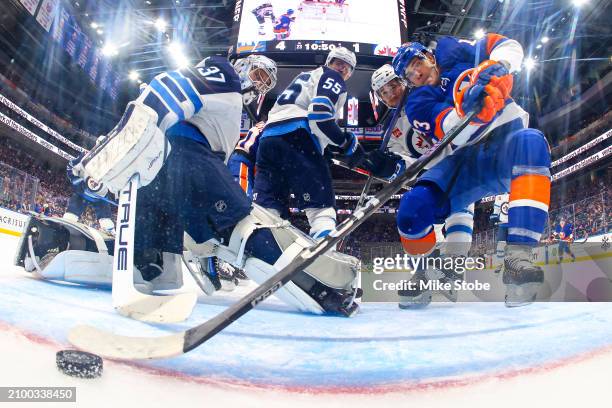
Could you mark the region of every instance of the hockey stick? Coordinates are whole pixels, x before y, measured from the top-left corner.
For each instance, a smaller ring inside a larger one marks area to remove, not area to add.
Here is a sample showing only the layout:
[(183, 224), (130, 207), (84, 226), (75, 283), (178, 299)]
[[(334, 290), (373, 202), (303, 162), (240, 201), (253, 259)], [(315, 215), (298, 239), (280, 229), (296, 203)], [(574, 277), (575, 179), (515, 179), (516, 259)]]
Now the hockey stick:
[(183, 293), (165, 296), (144, 294), (136, 289), (133, 282), (134, 270), (134, 240), (137, 192), (139, 183), (139, 175), (134, 175), (119, 195), (119, 207), (117, 216), (113, 263), (112, 288), (112, 305), (121, 315), (138, 320), (152, 322), (177, 322), (182, 321), (189, 317), (197, 301), (197, 293)]
[[(393, 128), (394, 128), (400, 115), (407, 98), (410, 92), (410, 88), (406, 86), (399, 103), (385, 131), (381, 145), (379, 149), (382, 153), (385, 151), (389, 142)], [(367, 180), (364, 186), (358, 202), (356, 208), (360, 208), (363, 204), (372, 184), (373, 180), (373, 176), (370, 175)]]
[(302, 249), (291, 262), (247, 295), (215, 317), (203, 323), (182, 332), (160, 337), (138, 337), (122, 336), (90, 326), (81, 325), (74, 328), (68, 333), (68, 340), (78, 348), (107, 357), (121, 359), (149, 359), (166, 358), (187, 353), (202, 344), (258, 305), (289, 281), (300, 271), (312, 264), (317, 257), (331, 249), (340, 240), (359, 226), (409, 181), (417, 176), (422, 169), (433, 159), (438, 156), (469, 123), (475, 116), (476, 112), (471, 112), (451, 129), (439, 143), (419, 158), (391, 183), (386, 186), (375, 196), (368, 200), (364, 206), (359, 208), (322, 240), (313, 246)]

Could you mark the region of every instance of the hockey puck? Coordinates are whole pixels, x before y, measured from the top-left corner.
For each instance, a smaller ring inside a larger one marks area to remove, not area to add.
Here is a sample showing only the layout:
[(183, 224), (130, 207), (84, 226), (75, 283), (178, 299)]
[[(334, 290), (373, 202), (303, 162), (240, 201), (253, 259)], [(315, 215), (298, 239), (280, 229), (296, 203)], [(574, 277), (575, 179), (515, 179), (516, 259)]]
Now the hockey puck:
[(59, 370), (67, 375), (80, 378), (95, 378), (101, 376), (103, 369), (103, 361), (101, 357), (91, 353), (75, 350), (62, 350), (56, 353), (56, 363)]

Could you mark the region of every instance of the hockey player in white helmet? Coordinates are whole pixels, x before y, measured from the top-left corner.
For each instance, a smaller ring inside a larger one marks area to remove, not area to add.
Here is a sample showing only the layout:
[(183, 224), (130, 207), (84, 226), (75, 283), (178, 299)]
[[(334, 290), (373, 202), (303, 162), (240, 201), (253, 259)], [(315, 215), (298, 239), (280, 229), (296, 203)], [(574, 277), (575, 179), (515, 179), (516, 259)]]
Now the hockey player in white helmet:
[[(97, 179), (113, 192), (119, 192), (135, 174), (139, 175), (140, 185), (136, 207), (134, 262), (138, 274), (133, 281), (149, 282), (154, 289), (176, 289), (164, 283), (181, 281), (182, 271), (178, 259), (186, 247), (194, 264), (214, 256), (245, 270), (252, 280), (262, 283), (301, 249), (314, 243), (275, 216), (251, 204), (225, 164), (238, 140), (242, 106), (276, 85), (276, 64), (266, 57), (253, 55), (232, 65), (222, 57), (209, 57), (193, 67), (157, 75), (135, 101), (130, 102), (121, 120), (102, 144), (91, 151), (75, 168), (79, 176)], [(100, 237), (90, 236), (75, 238), (83, 231), (73, 230), (56, 234), (58, 227), (33, 218), (19, 250), (18, 263), (50, 279), (62, 279), (79, 283), (111, 284), (112, 278), (112, 263)], [(353, 299), (352, 284), (356, 276), (356, 260), (339, 256), (321, 258), (275, 294), (300, 310), (316, 313), (333, 312), (351, 315), (358, 309), (352, 302), (348, 308), (344, 300)], [(202, 267), (203, 279), (213, 286), (215, 277)], [(55, 236), (62, 237), (61, 245), (48, 244)], [(35, 261), (46, 258), (48, 262), (44, 269)], [(81, 242), (78, 253), (72, 251), (76, 242)], [(81, 262), (90, 253), (91, 258)]]
[(310, 225), (310, 235), (317, 240), (323, 238), (336, 227), (335, 199), (329, 167), (323, 156), (324, 149), (330, 144), (340, 147), (353, 166), (362, 159), (364, 153), (355, 136), (349, 132), (343, 132), (336, 123), (347, 96), (345, 82), (351, 77), (356, 65), (355, 54), (342, 46), (329, 52), (324, 66), (298, 75), (280, 95), (268, 115), (268, 121), (261, 136), (257, 157), (257, 172), (255, 181), (254, 202), (284, 217), (288, 216), (289, 200), (292, 193), (298, 208), (305, 211)]
[[(404, 110), (398, 106), (407, 87), (407, 82), (396, 75), (391, 65), (386, 64), (374, 72), (371, 78), (371, 86), (383, 103), (391, 109), (402, 109), (393, 129), (388, 145), (388, 152), (383, 152), (378, 149), (368, 152), (364, 164), (374, 175), (383, 178), (393, 179), (423, 154), (432, 147), (432, 143), (421, 133), (412, 128)], [(472, 240), (474, 204), (451, 214), (445, 219), (439, 219), (435, 226), (437, 240), (440, 244), (435, 252), (435, 255), (446, 256), (467, 256)], [(430, 168), (452, 152), (450, 145), (438, 158), (433, 160), (426, 168)], [(456, 300), (456, 293), (450, 292), (441, 292), (452, 300)], [(412, 306), (411, 302), (405, 300), (400, 303), (400, 307), (407, 308)], [(446, 237), (441, 233), (444, 224), (446, 228)], [(430, 275), (435, 272), (429, 271)]]

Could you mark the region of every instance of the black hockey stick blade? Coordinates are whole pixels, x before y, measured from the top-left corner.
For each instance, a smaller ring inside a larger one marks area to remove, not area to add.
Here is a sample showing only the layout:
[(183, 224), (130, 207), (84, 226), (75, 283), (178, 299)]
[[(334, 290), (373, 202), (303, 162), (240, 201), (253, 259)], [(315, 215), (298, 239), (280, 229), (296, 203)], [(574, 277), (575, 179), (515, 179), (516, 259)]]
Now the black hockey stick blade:
[(301, 251), (294, 260), (237, 302), (213, 318), (186, 331), (160, 337), (128, 337), (114, 334), (89, 326), (78, 326), (72, 329), (68, 338), (71, 343), (80, 349), (111, 358), (120, 359), (151, 359), (166, 358), (186, 353), (201, 345), (262, 302), (289, 281), (296, 274), (313, 263), (318, 256), (326, 252), (345, 236), (360, 225), (408, 182), (412, 179), (434, 158), (444, 150), (451, 142), (470, 122), (475, 116), (476, 112), (471, 112), (448, 132), (446, 137), (407, 168), (406, 171), (385, 187), (352, 214), (327, 236), (316, 244)]

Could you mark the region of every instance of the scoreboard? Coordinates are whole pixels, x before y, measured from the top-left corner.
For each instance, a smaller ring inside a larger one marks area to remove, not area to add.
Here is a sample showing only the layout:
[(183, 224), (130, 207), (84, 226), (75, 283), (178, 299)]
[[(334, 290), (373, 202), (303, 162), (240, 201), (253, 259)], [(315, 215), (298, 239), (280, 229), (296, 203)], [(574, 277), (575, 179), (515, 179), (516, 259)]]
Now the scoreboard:
[(262, 53), (326, 53), (335, 47), (344, 46), (359, 55), (393, 57), (402, 43), (406, 41), (407, 24), (406, 11), (404, 0), (237, 0), (234, 12), (233, 41), (235, 54)]

